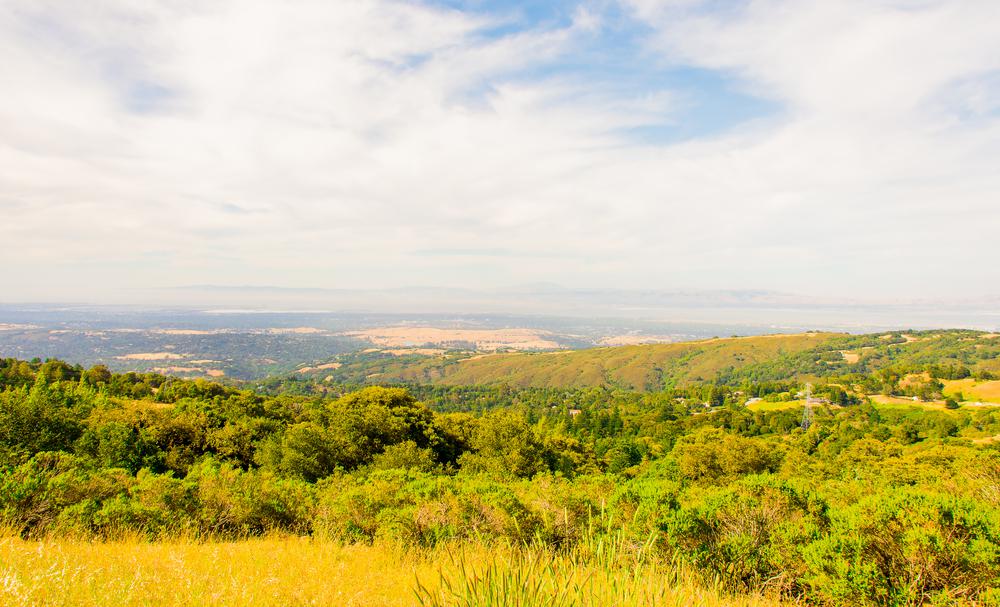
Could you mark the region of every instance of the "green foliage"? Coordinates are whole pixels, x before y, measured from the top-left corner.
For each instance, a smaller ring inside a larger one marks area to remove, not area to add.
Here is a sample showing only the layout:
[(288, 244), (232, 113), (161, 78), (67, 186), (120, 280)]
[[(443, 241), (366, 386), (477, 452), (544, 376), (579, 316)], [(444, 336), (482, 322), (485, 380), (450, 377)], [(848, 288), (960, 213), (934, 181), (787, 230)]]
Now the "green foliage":
[(715, 480), (725, 477), (733, 477), (776, 470), (781, 464), (782, 450), (758, 441), (726, 433), (719, 428), (703, 428), (695, 433), (684, 437), (675, 445), (672, 454), (683, 477), (694, 480)]
[(431, 472), (440, 469), (440, 465), (435, 461), (434, 452), (430, 449), (422, 449), (412, 440), (388, 446), (382, 453), (373, 456), (371, 467), (377, 470), (390, 470), (394, 469), (409, 470), (424, 472)]
[(668, 542), (700, 568), (723, 580), (728, 587), (744, 591), (751, 591), (767, 587), (788, 594), (798, 590), (801, 578), (805, 573), (801, 559), (801, 550), (824, 534), (829, 525), (827, 504), (816, 495), (769, 476), (750, 476), (723, 489), (710, 492), (695, 505), (677, 510), (662, 523)]
[[(53, 361), (28, 363), (5, 360), (0, 369), (0, 524), (30, 538), (54, 534), (107, 537), (133, 532), (153, 538), (182, 534), (234, 538), (274, 531), (325, 536), (348, 542), (388, 540), (418, 547), (456, 541), (538, 546), (548, 550), (591, 550), (612, 561), (624, 555), (604, 552), (606, 546), (642, 547), (640, 552), (676, 561), (728, 591), (777, 593), (811, 605), (989, 604), (1000, 586), (1000, 507), (1000, 408), (882, 407), (865, 398), (858, 388), (905, 390), (915, 370), (891, 369), (814, 384), (813, 424), (801, 430), (803, 386), (793, 381), (742, 382), (738, 387), (712, 382), (645, 394), (614, 388), (373, 387), (326, 395), (296, 393), (267, 396), (213, 383), (81, 369)], [(775, 400), (783, 409), (754, 411), (742, 404), (749, 397)], [(838, 335), (853, 347), (871, 342)], [(959, 375), (957, 368), (947, 367), (935, 373)], [(878, 340), (903, 348), (902, 341)]]
[(134, 474), (144, 467), (156, 466), (154, 447), (148, 443), (146, 437), (135, 428), (120, 422), (110, 422), (99, 426), (92, 426), (87, 428), (76, 444), (76, 452), (90, 457), (95, 464), (103, 468), (123, 468)]
[(330, 475), (339, 468), (352, 467), (356, 466), (362, 458), (362, 453), (358, 445), (346, 437), (314, 422), (302, 422), (287, 427), (283, 432), (271, 436), (265, 440), (258, 452), (258, 461), (263, 467), (283, 476), (299, 478), (312, 482)]
[(545, 469), (543, 447), (534, 432), (521, 417), (509, 412), (496, 412), (481, 418), (469, 441), (470, 449), (458, 459), (463, 470), (472, 473), (483, 473), (499, 476), (531, 477)]
[(975, 594), (1000, 585), (1000, 517), (996, 510), (986, 509), (972, 500), (907, 489), (901, 489), (870, 496), (853, 505), (833, 512), (830, 532), (804, 549), (806, 569), (803, 579), (809, 594), (840, 603), (883, 605), (906, 605), (923, 604), (937, 597), (959, 598), (964, 594)]
[(80, 411), (74, 407), (74, 400), (60, 389), (49, 386), (44, 376), (40, 374), (29, 391), (23, 387), (0, 392), (0, 461), (41, 451), (61, 450), (70, 451), (72, 444), (81, 433)]

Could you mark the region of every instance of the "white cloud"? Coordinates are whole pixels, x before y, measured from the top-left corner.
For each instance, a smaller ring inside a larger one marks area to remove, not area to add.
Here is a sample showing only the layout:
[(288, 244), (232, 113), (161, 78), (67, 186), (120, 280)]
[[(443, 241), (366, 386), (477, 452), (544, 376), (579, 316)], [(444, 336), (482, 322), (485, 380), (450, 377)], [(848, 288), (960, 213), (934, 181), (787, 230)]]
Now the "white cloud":
[[(602, 28), (600, 13), (581, 7), (571, 24), (489, 36), (498, 21), (478, 15), (383, 0), (177, 3), (142, 2), (44, 3), (23, 1), (0, 8), (0, 77), (11, 93), (0, 97), (0, 276), (11, 297), (97, 297), (103, 285), (230, 283), (323, 287), (554, 281), (573, 285), (779, 288), (819, 293), (920, 293), (946, 272), (974, 294), (994, 291), (978, 280), (999, 278), (992, 238), (1000, 230), (997, 98), (1000, 46), (994, 2), (755, 2), (712, 13), (694, 1), (633, 3), (634, 14), (653, 28), (649, 55), (667, 66), (691, 66), (730, 73), (745, 89), (780, 104), (780, 114), (723, 133), (683, 142), (644, 143), (621, 135), (622, 129), (682, 120), (674, 92), (623, 91), (577, 75), (524, 76), (547, 66), (556, 68)], [(417, 251), (478, 249), (523, 252), (517, 256), (426, 256)]]
[(1000, 227), (1000, 215), (995, 196), (1000, 186), (997, 106), (1000, 63), (1000, 5), (994, 2), (827, 2), (759, 1), (737, 4), (722, 12), (704, 12), (698, 3), (636, 2), (632, 8), (657, 30), (650, 43), (668, 61), (727, 71), (739, 77), (746, 88), (783, 104), (784, 116), (750, 141), (741, 143), (728, 138), (705, 162), (709, 165), (733, 161), (724, 171), (734, 187), (767, 220), (748, 224), (770, 240), (777, 236), (767, 223), (800, 232), (801, 237), (776, 238), (794, 246), (824, 269), (822, 259), (830, 259), (831, 288), (930, 289), (943, 271), (966, 276), (965, 290), (991, 290), (973, 277), (996, 276), (982, 267), (998, 260), (988, 237)]

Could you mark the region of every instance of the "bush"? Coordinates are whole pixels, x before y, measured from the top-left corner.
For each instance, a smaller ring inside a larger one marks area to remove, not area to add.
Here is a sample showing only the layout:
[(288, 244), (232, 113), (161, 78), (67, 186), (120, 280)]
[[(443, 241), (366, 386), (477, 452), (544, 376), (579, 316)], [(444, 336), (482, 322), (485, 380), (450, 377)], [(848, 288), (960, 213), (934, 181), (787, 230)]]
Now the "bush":
[(826, 503), (816, 495), (770, 476), (750, 476), (726, 489), (709, 493), (698, 504), (675, 511), (660, 524), (669, 545), (709, 576), (717, 578), (731, 589), (741, 591), (766, 589), (789, 593), (797, 589), (804, 571), (801, 556), (803, 547), (822, 536), (829, 523)]
[(783, 453), (773, 445), (766, 445), (759, 441), (727, 433), (718, 428), (705, 428), (694, 434), (683, 437), (677, 443), (672, 452), (672, 456), (676, 462), (682, 475), (686, 478), (696, 480), (700, 479), (711, 480), (745, 474), (752, 474), (777, 470), (781, 463)]
[(274, 530), (301, 533), (310, 533), (315, 515), (315, 489), (313, 485), (299, 480), (280, 478), (267, 471), (243, 471), (228, 464), (220, 464), (211, 460), (207, 460), (192, 468), (186, 480), (197, 486), (198, 514), (197, 528), (200, 533), (228, 537), (242, 537), (261, 534)]
[(839, 604), (894, 605), (922, 604), (943, 592), (959, 592), (969, 599), (975, 600), (1000, 584), (1000, 518), (996, 510), (969, 499), (931, 494), (913, 490), (901, 490), (872, 496), (851, 507), (834, 511), (829, 535), (817, 540), (803, 551), (807, 572), (801, 577), (811, 597)]

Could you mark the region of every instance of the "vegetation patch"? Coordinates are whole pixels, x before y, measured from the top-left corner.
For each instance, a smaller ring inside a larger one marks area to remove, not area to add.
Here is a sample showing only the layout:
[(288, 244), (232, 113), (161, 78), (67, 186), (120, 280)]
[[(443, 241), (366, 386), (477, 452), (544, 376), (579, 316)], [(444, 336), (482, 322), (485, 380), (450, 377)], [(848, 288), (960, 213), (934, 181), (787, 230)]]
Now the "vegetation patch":
[(844, 605), (994, 605), (1000, 598), (1000, 407), (961, 406), (939, 398), (944, 379), (970, 371), (938, 361), (811, 380), (712, 381), (646, 392), (598, 384), (583, 388), (442, 385), (364, 386), (311, 382), (306, 373), (276, 378), (268, 394), (207, 381), (73, 366), (60, 361), (0, 360), (0, 571), (5, 604), (227, 604), (546, 605), (769, 604)]

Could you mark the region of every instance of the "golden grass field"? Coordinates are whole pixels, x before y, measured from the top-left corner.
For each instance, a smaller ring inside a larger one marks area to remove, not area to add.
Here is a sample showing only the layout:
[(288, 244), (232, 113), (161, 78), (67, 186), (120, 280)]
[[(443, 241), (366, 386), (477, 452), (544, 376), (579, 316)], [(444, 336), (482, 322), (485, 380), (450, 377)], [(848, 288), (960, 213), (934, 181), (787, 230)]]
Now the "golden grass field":
[(868, 395), (873, 403), (881, 408), (894, 409), (901, 409), (905, 410), (914, 409), (938, 411), (949, 411), (945, 408), (944, 401), (915, 401), (911, 398), (907, 397), (888, 396), (880, 394)]
[(521, 328), (497, 329), (442, 328), (426, 327), (396, 326), (375, 328), (356, 331), (347, 331), (340, 334), (365, 340), (385, 348), (406, 348), (431, 344), (443, 345), (458, 342), (475, 343), (477, 350), (489, 351), (508, 348), (518, 350), (539, 350), (560, 349), (559, 343), (551, 340), (552, 333), (548, 331)]
[(236, 542), (160, 541), (127, 540), (112, 542), (61, 540), (26, 541), (10, 536), (0, 539), (0, 606), (216, 606), (229, 605), (294, 606), (299, 605), (346, 606), (525, 606), (540, 605), (625, 606), (762, 606), (776, 603), (763, 597), (726, 598), (668, 567), (637, 561), (602, 566), (608, 559), (581, 560), (579, 555), (558, 555), (546, 549), (472, 546), (424, 551), (405, 550), (391, 545), (348, 545), (297, 537), (250, 539)]
[(985, 402), (1000, 403), (1000, 381), (978, 381), (971, 378), (957, 380), (942, 380), (945, 395), (950, 396), (960, 392), (966, 401), (978, 401)]
[(760, 401), (748, 404), (747, 409), (751, 411), (767, 412), (799, 408), (803, 406), (804, 401), (800, 399), (796, 400), (771, 402), (765, 401)]

